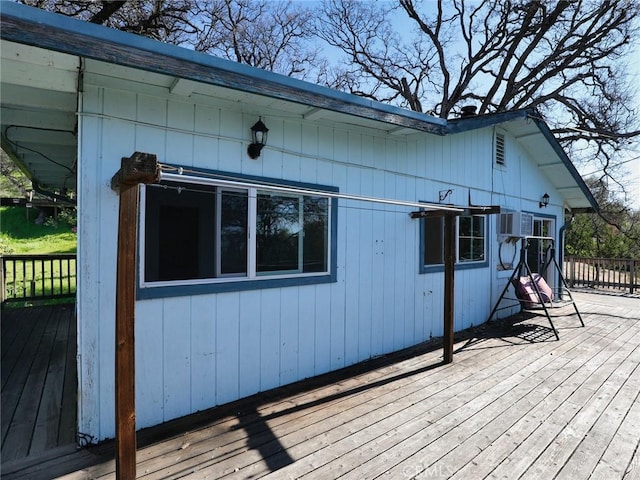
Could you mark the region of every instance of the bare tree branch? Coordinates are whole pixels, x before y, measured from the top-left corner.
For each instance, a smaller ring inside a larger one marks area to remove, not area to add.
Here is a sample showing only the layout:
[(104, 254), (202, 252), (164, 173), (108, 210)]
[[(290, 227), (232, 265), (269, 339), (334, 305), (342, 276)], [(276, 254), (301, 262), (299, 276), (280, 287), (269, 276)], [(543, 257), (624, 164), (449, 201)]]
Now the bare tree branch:
[(207, 0), (200, 2), (199, 17), (203, 26), (193, 42), (194, 49), (246, 64), (291, 76), (303, 78), (315, 67), (319, 64), (319, 50), (310, 44), (310, 24), (313, 17), (311, 11), (303, 5), (287, 1), (247, 0)]

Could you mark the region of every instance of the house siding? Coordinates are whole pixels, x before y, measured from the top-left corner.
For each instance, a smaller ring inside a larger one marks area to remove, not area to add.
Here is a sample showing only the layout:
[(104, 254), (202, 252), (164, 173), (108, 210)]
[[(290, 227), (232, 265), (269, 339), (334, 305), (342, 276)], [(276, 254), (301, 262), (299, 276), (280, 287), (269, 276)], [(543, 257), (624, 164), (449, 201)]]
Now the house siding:
[[(268, 144), (257, 161), (247, 158), (248, 131), (259, 115), (238, 112), (211, 98), (196, 100), (159, 93), (150, 94), (99, 75), (86, 77), (81, 100), (79, 158), (79, 350), (80, 354), (79, 431), (100, 440), (114, 436), (114, 338), (118, 197), (109, 187), (109, 181), (120, 166), (120, 160), (136, 151), (154, 153), (162, 163), (337, 187), (343, 193), (417, 201), (438, 201), (439, 190), (454, 190), (447, 201), (457, 204), (498, 204), (512, 209), (538, 210), (537, 200), (544, 191), (559, 198), (514, 139), (507, 135), (507, 167), (499, 171), (492, 167), (492, 127), (442, 137), (429, 134), (394, 136), (361, 127), (316, 123), (261, 111), (270, 130)], [(443, 281), (441, 273), (419, 274), (419, 221), (409, 218), (409, 208), (340, 199), (337, 223), (337, 279), (335, 283), (141, 300), (136, 303), (136, 385), (137, 427), (146, 427), (259, 392), (336, 369), (443, 335)], [(488, 267), (456, 271), (455, 330), (484, 322), (506, 279), (505, 272), (497, 273), (495, 219), (488, 220)], [(562, 206), (551, 206), (546, 213), (562, 212)]]

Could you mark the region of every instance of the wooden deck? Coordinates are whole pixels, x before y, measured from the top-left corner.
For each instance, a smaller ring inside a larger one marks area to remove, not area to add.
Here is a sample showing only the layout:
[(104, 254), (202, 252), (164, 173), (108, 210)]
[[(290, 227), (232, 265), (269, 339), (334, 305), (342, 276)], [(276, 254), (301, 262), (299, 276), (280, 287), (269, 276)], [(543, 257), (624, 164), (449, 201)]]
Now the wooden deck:
[(9, 308), (2, 310), (1, 325), (2, 345), (1, 368), (1, 450), (3, 471), (6, 463), (27, 457), (40, 457), (44, 452), (64, 446), (75, 445), (77, 375), (76, 370), (76, 325), (73, 305), (21, 308)]
[[(640, 478), (640, 298), (575, 293), (586, 327), (582, 328), (574, 315), (555, 319), (561, 341), (556, 341), (545, 317), (520, 318), (518, 322), (494, 322), (458, 338), (453, 364), (441, 364), (441, 349), (427, 345), (187, 417), (139, 433), (138, 478), (151, 479), (265, 478), (274, 479), (329, 479), (418, 478), (629, 479)], [(113, 442), (23, 465), (16, 463), (2, 473), (5, 479), (109, 479), (114, 478)]]

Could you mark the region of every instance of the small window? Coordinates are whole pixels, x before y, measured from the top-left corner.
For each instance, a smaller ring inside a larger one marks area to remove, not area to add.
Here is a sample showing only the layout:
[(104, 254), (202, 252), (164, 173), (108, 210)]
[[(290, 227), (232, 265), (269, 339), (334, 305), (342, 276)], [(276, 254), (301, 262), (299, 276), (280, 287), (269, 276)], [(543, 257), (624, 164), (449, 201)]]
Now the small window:
[(495, 160), (496, 164), (501, 165), (505, 165), (505, 138), (504, 134), (500, 132), (495, 133), (494, 141), (495, 147), (494, 146), (495, 154)]
[(458, 260), (460, 263), (467, 262), (480, 262), (485, 260), (485, 216), (460, 216), (458, 223)]
[[(482, 215), (474, 216), (463, 216), (457, 217), (456, 226), (456, 250), (455, 255), (457, 264), (486, 264), (486, 216)], [(424, 241), (423, 266), (427, 268), (444, 265), (444, 217), (426, 217), (423, 219)]]
[(331, 266), (334, 261), (330, 243), (334, 212), (329, 196), (289, 194), (280, 187), (276, 191), (265, 188), (243, 188), (236, 182), (227, 181), (218, 186), (215, 181), (198, 182), (187, 178), (183, 181), (169, 181), (156, 185), (143, 186), (143, 212), (141, 220), (141, 287), (146, 288), (185, 285), (221, 284), (231, 282), (261, 282), (251, 288), (262, 288), (267, 278), (289, 278), (332, 275)]

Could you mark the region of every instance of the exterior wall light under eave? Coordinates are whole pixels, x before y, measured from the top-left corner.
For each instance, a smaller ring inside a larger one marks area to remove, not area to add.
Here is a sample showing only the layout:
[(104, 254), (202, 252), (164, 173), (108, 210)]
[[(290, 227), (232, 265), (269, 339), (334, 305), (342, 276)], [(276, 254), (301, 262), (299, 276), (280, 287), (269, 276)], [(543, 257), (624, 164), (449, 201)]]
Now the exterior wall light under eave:
[(547, 192), (542, 197), (541, 201), (539, 203), (539, 208), (543, 208), (547, 207), (549, 203), (550, 197)]
[(266, 126), (262, 121), (260, 116), (258, 121), (251, 127), (252, 137), (252, 143), (248, 147), (247, 151), (250, 158), (255, 159), (259, 157), (262, 149), (266, 144), (269, 129)]

